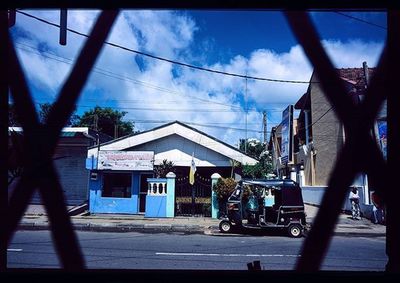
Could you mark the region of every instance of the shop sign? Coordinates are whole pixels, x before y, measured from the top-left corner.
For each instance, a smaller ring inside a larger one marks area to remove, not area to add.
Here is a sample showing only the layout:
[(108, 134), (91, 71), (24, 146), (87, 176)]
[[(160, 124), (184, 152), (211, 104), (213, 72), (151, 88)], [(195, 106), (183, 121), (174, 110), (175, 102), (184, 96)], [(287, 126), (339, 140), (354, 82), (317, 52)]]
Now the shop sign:
[(282, 163), (285, 164), (291, 161), (292, 161), (293, 143), (293, 105), (289, 105), (283, 112), (282, 123), (282, 132), (281, 151), (281, 155)]
[(98, 170), (115, 170), (138, 171), (146, 171), (153, 170), (154, 156), (154, 151), (99, 151), (98, 162)]

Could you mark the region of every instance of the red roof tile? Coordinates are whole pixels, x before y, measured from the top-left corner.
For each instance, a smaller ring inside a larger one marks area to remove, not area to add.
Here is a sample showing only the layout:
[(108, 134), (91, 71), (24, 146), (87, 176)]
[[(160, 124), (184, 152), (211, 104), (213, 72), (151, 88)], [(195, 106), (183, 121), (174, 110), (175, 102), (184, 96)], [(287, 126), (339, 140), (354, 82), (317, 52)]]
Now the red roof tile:
[[(352, 84), (356, 87), (357, 91), (361, 91), (365, 90), (366, 83), (363, 68), (343, 68), (339, 69), (335, 69), (337, 70), (340, 77), (346, 81)], [(374, 73), (376, 68), (368, 68), (369, 79), (370, 77), (370, 80)]]

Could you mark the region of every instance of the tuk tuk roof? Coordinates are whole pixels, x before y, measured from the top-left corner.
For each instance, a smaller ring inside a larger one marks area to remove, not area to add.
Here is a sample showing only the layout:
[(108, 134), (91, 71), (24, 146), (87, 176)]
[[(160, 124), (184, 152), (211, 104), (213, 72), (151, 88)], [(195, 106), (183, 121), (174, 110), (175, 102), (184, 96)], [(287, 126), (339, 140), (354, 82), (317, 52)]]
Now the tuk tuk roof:
[(274, 186), (278, 188), (276, 189), (280, 189), (283, 187), (298, 187), (298, 184), (294, 181), (290, 179), (243, 179), (241, 180), (242, 184), (258, 185), (263, 186)]
[(276, 200), (280, 205), (291, 206), (304, 206), (301, 189), (299, 185), (294, 181), (290, 179), (260, 179), (256, 180), (242, 180), (242, 184), (244, 185), (246, 184), (264, 186), (274, 186), (274, 190), (281, 192), (276, 195)]

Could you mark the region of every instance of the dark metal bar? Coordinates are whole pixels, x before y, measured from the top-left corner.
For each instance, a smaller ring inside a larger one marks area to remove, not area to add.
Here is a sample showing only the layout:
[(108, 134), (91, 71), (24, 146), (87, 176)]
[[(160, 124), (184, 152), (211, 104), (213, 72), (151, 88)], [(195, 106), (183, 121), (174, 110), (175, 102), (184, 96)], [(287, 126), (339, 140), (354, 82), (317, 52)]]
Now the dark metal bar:
[[(6, 144), (8, 144), (8, 74), (7, 70), (8, 64), (6, 44), (0, 44), (0, 63), (1, 61), (0, 69), (2, 70), (0, 78), (0, 109), (2, 109), (0, 112), (0, 140), (6, 141)], [(7, 164), (8, 150), (7, 146), (3, 146), (0, 151), (0, 188), (8, 188), (8, 171)], [(5, 271), (7, 264), (7, 257), (6, 259), (7, 252), (6, 229), (0, 229), (0, 251), (1, 255), (0, 262), (0, 271)], [(4, 11), (0, 11), (0, 41), (4, 43), (7, 37), (8, 31), (7, 13)], [(8, 197), (8, 191), (5, 189), (0, 189), (0, 196), (1, 201), (0, 208), (0, 215), (2, 215), (3, 220), (6, 218), (6, 212)], [(5, 221), (1, 222), (1, 227), (5, 226)]]
[(61, 9), (60, 12), (60, 33), (59, 44), (62, 45), (66, 45), (67, 35), (67, 9)]
[(313, 226), (303, 244), (301, 256), (296, 265), (296, 270), (301, 271), (309, 271), (313, 272), (319, 270), (330, 242), (344, 199), (349, 186), (353, 180), (354, 176), (357, 172), (356, 166), (353, 164), (355, 160), (354, 151), (351, 146), (345, 146), (345, 147), (341, 154), (338, 158), (334, 169), (331, 173), (331, 177), (329, 181), (328, 186), (323, 196), (319, 210), (317, 215), (313, 222)]
[(51, 161), (49, 159), (48, 167), (43, 170), (48, 174), (40, 176), (39, 184), (41, 191), (41, 196), (44, 201), (50, 222), (56, 249), (63, 267), (65, 269), (70, 271), (79, 270), (85, 267), (83, 255), (80, 249), (79, 243), (70, 220), (65, 203), (62, 188), (59, 179)]
[[(304, 243), (302, 254), (295, 269), (303, 271), (315, 271), (319, 269), (330, 242), (333, 230), (342, 206), (348, 188), (357, 173), (367, 168), (371, 171), (375, 169), (373, 165), (368, 166), (364, 165), (371, 161), (366, 153), (368, 149), (373, 151), (375, 157), (378, 157), (380, 165), (384, 164), (380, 152), (369, 134), (373, 121), (384, 98), (384, 94), (374, 93), (383, 88), (379, 80), (384, 74), (378, 74), (378, 79), (374, 80), (373, 86), (367, 97), (367, 102), (359, 106), (354, 105), (349, 96), (345, 96), (346, 92), (321, 44), (317, 34), (310, 20), (305, 12), (288, 12), (287, 17), (291, 27), (315, 68), (325, 94), (330, 101), (343, 124), (347, 132), (346, 143), (337, 160), (335, 167), (331, 173), (328, 188), (324, 194), (320, 209), (313, 223), (313, 228)], [(379, 67), (381, 72), (383, 67), (382, 61)]]
[(48, 142), (49, 146), (54, 148), (58, 140), (60, 131), (63, 128), (72, 112), (74, 111), (76, 102), (84, 86), (100, 52), (102, 46), (107, 37), (118, 14), (118, 11), (109, 10), (102, 12), (97, 21), (90, 36), (82, 50), (68, 78), (62, 88), (59, 97), (51, 109), (49, 114), (48, 121), (52, 121), (47, 126), (50, 132), (51, 139)]
[(13, 96), (15, 97), (17, 112), (23, 118), (21, 122), (24, 128), (24, 137), (26, 154), (25, 171), (10, 202), (11, 220), (7, 225), (8, 243), (19, 222), (36, 185), (38, 185), (51, 220), (52, 229), (58, 251), (64, 268), (70, 270), (78, 270), (84, 267), (83, 260), (66, 208), (62, 193), (62, 189), (59, 183), (53, 167), (51, 158), (55, 148), (62, 128), (73, 110), (74, 105), (100, 51), (101, 47), (109, 32), (118, 12), (112, 11), (102, 13), (96, 23), (91, 36), (85, 45), (70, 76), (64, 85), (59, 98), (50, 112), (49, 119), (52, 123), (43, 127), (38, 122), (37, 116), (18, 60), (11, 42), (8, 37), (12, 61), (12, 69), (16, 75), (12, 85)]
[[(35, 128), (39, 127), (38, 117), (31, 97), (29, 91), (21, 66), (19, 62), (12, 42), (7, 32), (4, 39), (4, 42), (8, 42), (7, 59), (8, 64), (9, 84), (12, 96), (16, 107), (15, 108), (24, 131), (24, 136), (23, 141), (25, 154), (27, 154), (36, 152), (35, 145), (33, 145), (35, 138), (30, 139), (27, 137), (35, 137)], [(14, 192), (9, 201), (8, 209), (7, 228), (7, 238), (10, 239), (15, 229), (25, 210), (34, 189), (33, 181), (30, 186), (23, 187), (23, 182), (20, 182), (28, 177), (23, 175), (16, 185)], [(28, 163), (26, 158), (24, 166), (24, 170), (28, 172), (30, 168), (26, 167)], [(30, 184), (30, 180), (26, 180), (26, 184)]]
[(298, 40), (307, 56), (313, 64), (315, 71), (318, 76), (322, 89), (326, 95), (327, 98), (332, 105), (335, 112), (340, 120), (345, 121), (350, 121), (353, 113), (354, 113), (353, 102), (349, 96), (345, 95), (347, 93), (343, 81), (338, 76), (328, 56), (321, 45), (318, 35), (309, 17), (306, 12), (294, 12), (286, 12), (286, 16), (291, 28)]
[(388, 256), (388, 261), (386, 267), (386, 271), (400, 273), (400, 210), (398, 206), (400, 198), (400, 191), (398, 187), (396, 178), (400, 162), (400, 110), (399, 112), (400, 98), (398, 88), (400, 57), (399, 51), (400, 49), (400, 10), (395, 11), (389, 11), (388, 16), (388, 35), (387, 39), (389, 59), (388, 62), (388, 87), (387, 116), (387, 131), (388, 136), (387, 147), (387, 159), (389, 172), (391, 179), (390, 185), (387, 188), (389, 196), (385, 199), (386, 203), (386, 253)]
[(24, 131), (24, 135), (32, 135), (34, 131), (34, 128), (38, 127), (39, 123), (38, 115), (37, 115), (35, 107), (30, 94), (28, 85), (25, 79), (23, 71), (18, 59), (13, 43), (7, 33), (7, 37), (4, 42), (8, 42), (8, 54), (9, 70), (8, 68), (9, 76), (9, 81), (11, 93), (13, 97), (14, 102), (16, 106), (15, 109), (17, 113), (19, 120)]
[(10, 9), (8, 12), (8, 26), (11, 27), (15, 25), (16, 21), (16, 10), (14, 9)]

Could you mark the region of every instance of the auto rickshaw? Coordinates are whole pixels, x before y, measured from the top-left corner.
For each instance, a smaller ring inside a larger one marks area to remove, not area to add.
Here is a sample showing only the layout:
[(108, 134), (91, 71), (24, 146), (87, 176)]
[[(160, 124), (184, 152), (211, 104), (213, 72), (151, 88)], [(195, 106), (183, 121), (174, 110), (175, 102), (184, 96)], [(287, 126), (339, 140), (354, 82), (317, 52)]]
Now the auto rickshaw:
[(227, 233), (233, 230), (246, 229), (277, 229), (286, 230), (290, 237), (301, 237), (306, 228), (306, 216), (301, 189), (297, 183), (290, 179), (269, 179), (265, 180), (241, 180), (229, 198), (226, 205), (226, 211), (222, 217), (219, 226), (221, 232)]

